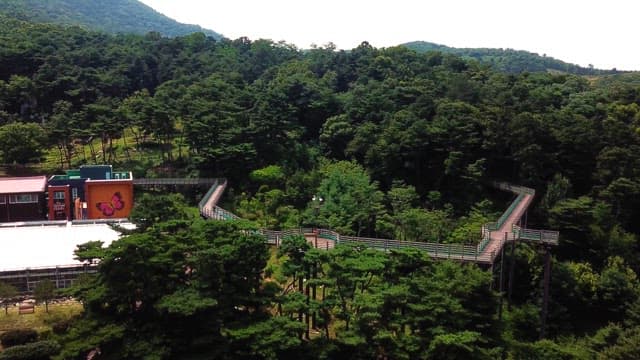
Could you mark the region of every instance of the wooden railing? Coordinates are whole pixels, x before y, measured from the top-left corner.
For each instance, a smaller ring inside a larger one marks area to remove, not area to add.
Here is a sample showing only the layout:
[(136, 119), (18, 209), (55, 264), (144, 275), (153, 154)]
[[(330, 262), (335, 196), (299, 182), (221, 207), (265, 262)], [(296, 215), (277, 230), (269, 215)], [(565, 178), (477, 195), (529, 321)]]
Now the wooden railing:
[(559, 241), (559, 231), (542, 230), (522, 228), (514, 224), (512, 229), (515, 239), (519, 239), (531, 241), (537, 241), (543, 243), (554, 245), (558, 245)]
[[(493, 263), (506, 241), (512, 241), (516, 239), (532, 240), (552, 244), (557, 244), (558, 238), (558, 232), (542, 230), (521, 229), (514, 225), (510, 235), (493, 240), (497, 242), (490, 253), (484, 252), (492, 240), (491, 233), (501, 229), (517, 207), (529, 195), (535, 195), (535, 190), (527, 187), (517, 186), (501, 182), (496, 182), (492, 184), (497, 188), (517, 194), (515, 199), (496, 222), (485, 224), (481, 229), (482, 239), (476, 246), (470, 245), (447, 243), (437, 243), (405, 241), (390, 239), (361, 237), (341, 235), (334, 231), (325, 229), (298, 228), (283, 231), (267, 230), (260, 230), (259, 233), (264, 236), (267, 243), (279, 246), (283, 238), (289, 235), (308, 235), (312, 234), (320, 238), (332, 241), (336, 244), (361, 244), (369, 247), (386, 251), (393, 249), (416, 248), (427, 252), (432, 256), (438, 258), (444, 258), (483, 263)], [(201, 209), (203, 216), (211, 219), (226, 220), (239, 219), (236, 215), (216, 206), (213, 210)], [(207, 200), (216, 190), (212, 188), (203, 201)]]
[(524, 200), (525, 196), (523, 193), (517, 195), (516, 199), (513, 201), (507, 209), (500, 217), (496, 222), (485, 224), (489, 231), (495, 231), (499, 229), (503, 226), (505, 222), (511, 215), (516, 208), (520, 203), (520, 202)]
[(236, 215), (232, 213), (217, 206), (212, 209), (206, 208), (200, 208), (200, 212), (202, 216), (208, 219), (217, 220), (238, 220), (241, 218)]
[(216, 179), (212, 185), (207, 192), (200, 201), (198, 205), (198, 209), (199, 208), (201, 212), (205, 208), (206, 204), (214, 193), (220, 184), (220, 182)]
[(497, 188), (503, 190), (512, 192), (518, 194), (524, 194), (535, 195), (535, 189), (530, 188), (522, 186), (513, 185), (509, 183), (503, 182), (493, 182), (492, 185)]
[(212, 185), (198, 205), (201, 215), (205, 218), (217, 220), (238, 220), (240, 218), (234, 214), (217, 206), (217, 203), (227, 184), (226, 179), (216, 179), (213, 185)]
[(432, 257), (453, 259), (478, 262), (488, 262), (491, 258), (486, 255), (482, 256), (477, 246), (449, 243), (439, 243), (417, 242), (388, 239), (351, 236), (341, 235), (334, 231), (325, 229), (298, 228), (281, 231), (267, 230), (259, 230), (268, 244), (279, 246), (283, 238), (287, 236), (294, 235), (307, 236), (313, 234), (323, 239), (331, 240), (337, 244), (363, 245), (369, 247), (381, 250), (388, 251), (393, 249), (416, 248), (428, 252)]

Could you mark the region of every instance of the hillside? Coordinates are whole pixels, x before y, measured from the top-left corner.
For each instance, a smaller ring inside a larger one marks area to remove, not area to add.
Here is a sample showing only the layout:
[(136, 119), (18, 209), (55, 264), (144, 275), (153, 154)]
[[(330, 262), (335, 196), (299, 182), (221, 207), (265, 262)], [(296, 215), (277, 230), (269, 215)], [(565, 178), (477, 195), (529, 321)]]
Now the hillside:
[(145, 34), (152, 31), (158, 32), (166, 36), (179, 36), (197, 32), (202, 32), (217, 39), (222, 38), (220, 34), (196, 25), (183, 24), (157, 12), (146, 5), (136, 0), (49, 0), (45, 1), (37, 0), (2, 0), (0, 4), (0, 11), (10, 16), (23, 20), (38, 22), (78, 25), (97, 30), (113, 33), (128, 33)]
[(510, 49), (482, 48), (456, 48), (438, 44), (422, 41), (416, 41), (407, 43), (401, 45), (418, 52), (439, 51), (445, 53), (452, 53), (463, 57), (475, 59), (484, 64), (490, 65), (497, 70), (510, 73), (533, 72), (560, 72), (581, 75), (591, 75), (612, 74), (619, 73), (615, 69), (609, 70), (605, 70), (582, 67), (578, 65), (565, 62), (545, 55), (541, 56), (537, 54), (526, 51)]
[[(99, 346), (103, 359), (345, 359), (497, 359), (636, 359), (640, 349), (640, 112), (640, 90), (629, 73), (595, 88), (592, 77), (553, 72), (506, 74), (472, 60), (438, 52), (417, 53), (405, 47), (375, 48), (365, 42), (350, 51), (321, 46), (304, 52), (285, 43), (244, 38), (218, 41), (199, 34), (176, 37), (107, 34), (76, 27), (22, 21), (0, 15), (0, 161), (10, 170), (44, 159), (59, 172), (86, 164), (113, 164), (115, 168), (133, 171), (135, 177), (226, 177), (230, 186), (220, 204), (247, 221), (220, 222), (192, 219), (180, 198), (150, 191), (136, 200), (137, 219), (172, 219), (120, 240), (103, 254), (88, 245), (78, 258), (100, 259), (100, 275), (79, 282), (75, 293), (84, 306), (83, 314), (48, 335), (60, 344), (59, 359), (80, 359)], [(498, 267), (487, 269), (451, 261), (432, 261), (423, 252), (395, 249), (385, 252), (356, 245), (308, 252), (305, 237), (281, 237), (283, 246), (271, 256), (256, 229), (326, 228), (348, 236), (439, 243), (438, 250), (479, 243), (482, 226), (499, 218), (514, 196), (484, 185), (500, 179), (537, 190), (526, 220), (527, 227), (560, 230), (559, 244), (548, 258), (539, 246), (512, 241)], [(542, 283), (548, 264), (552, 268), (548, 293)], [(195, 192), (185, 191), (185, 201), (193, 201)]]

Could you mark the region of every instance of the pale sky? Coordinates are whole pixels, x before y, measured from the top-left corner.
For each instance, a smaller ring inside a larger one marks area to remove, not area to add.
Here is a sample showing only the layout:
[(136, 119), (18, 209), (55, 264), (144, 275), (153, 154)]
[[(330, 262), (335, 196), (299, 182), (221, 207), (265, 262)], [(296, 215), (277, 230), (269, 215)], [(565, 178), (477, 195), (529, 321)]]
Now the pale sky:
[(568, 62), (586, 66), (590, 64), (603, 69), (640, 70), (640, 48), (638, 42), (640, 15), (640, 2), (633, 0), (539, 0), (535, 1), (509, 0), (367, 0), (224, 0), (140, 0), (158, 11), (181, 22), (196, 24), (213, 30), (232, 40), (244, 35), (253, 40), (263, 38), (295, 44), (298, 48), (309, 48), (311, 44), (322, 45), (332, 41), (339, 49), (352, 49), (365, 40), (375, 47), (388, 47), (411, 41), (422, 40), (455, 47), (476, 47), (509, 48), (543, 54)]

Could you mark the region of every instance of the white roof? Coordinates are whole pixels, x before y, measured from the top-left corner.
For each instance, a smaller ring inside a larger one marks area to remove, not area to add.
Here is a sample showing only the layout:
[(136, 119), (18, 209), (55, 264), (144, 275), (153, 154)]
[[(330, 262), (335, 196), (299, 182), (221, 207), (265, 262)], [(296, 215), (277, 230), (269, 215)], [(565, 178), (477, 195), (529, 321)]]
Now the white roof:
[[(42, 267), (51, 267), (81, 263), (73, 259), (76, 245), (95, 240), (103, 241), (105, 246), (118, 239), (120, 234), (106, 224), (93, 224), (73, 225), (55, 226), (0, 227), (0, 271)], [(127, 228), (132, 228), (131, 224), (120, 224)]]

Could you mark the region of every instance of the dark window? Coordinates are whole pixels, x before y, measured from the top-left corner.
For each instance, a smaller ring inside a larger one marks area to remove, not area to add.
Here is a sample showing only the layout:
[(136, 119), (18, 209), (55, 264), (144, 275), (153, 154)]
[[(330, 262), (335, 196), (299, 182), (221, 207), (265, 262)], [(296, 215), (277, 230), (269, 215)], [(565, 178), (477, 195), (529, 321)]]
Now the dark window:
[(11, 204), (32, 203), (37, 203), (38, 201), (38, 196), (35, 194), (19, 194), (15, 195), (10, 195), (9, 197), (9, 201)]

